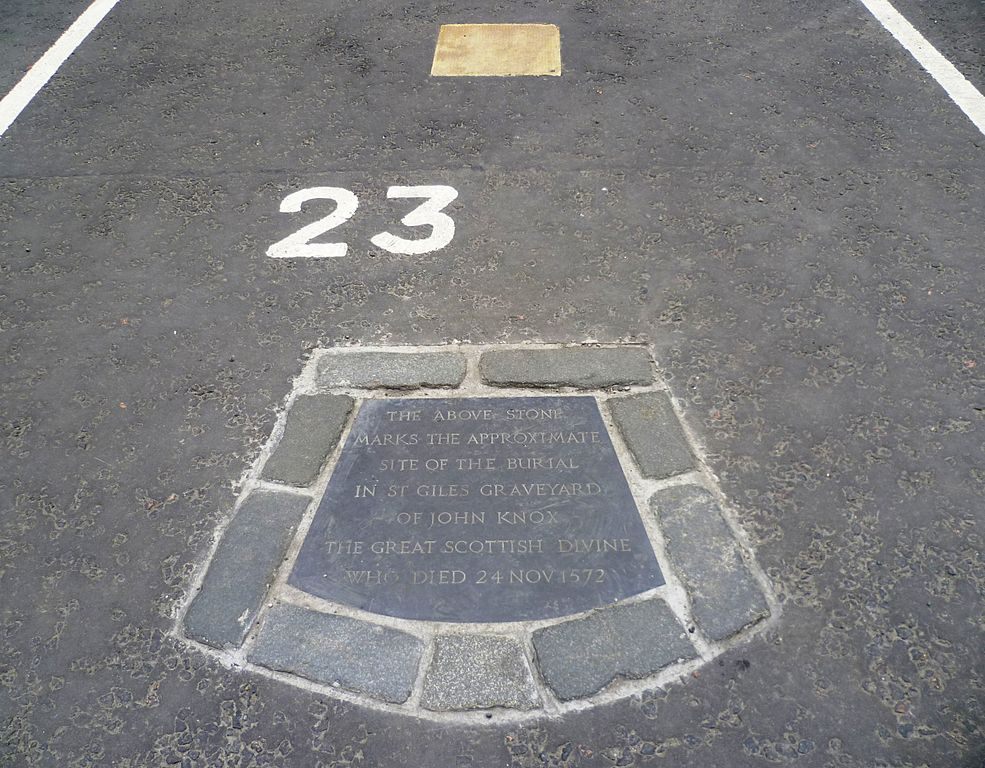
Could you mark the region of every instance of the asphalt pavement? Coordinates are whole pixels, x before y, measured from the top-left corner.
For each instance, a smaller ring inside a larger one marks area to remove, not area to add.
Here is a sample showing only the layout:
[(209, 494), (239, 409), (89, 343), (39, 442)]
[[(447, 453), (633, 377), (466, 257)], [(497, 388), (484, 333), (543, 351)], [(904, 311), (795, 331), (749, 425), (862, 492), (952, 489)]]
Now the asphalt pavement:
[[(258, 3), (121, 0), (0, 140), (0, 764), (15, 766), (552, 766), (865, 766), (979, 768), (985, 764), (983, 492), (985, 373), (982, 255), (985, 238), (985, 137), (860, 3), (574, 1), (387, 3), (380, 0)], [(679, 403), (783, 608), (775, 626), (682, 680), (615, 703), (519, 724), (434, 722), (363, 707), (220, 664), (175, 633), (176, 616), (311, 350), (339, 346), (522, 342), (645, 342)], [(561, 29), (563, 75), (543, 78), (431, 78), (428, 72), (440, 23), (551, 22)], [(985, 24), (981, 3), (902, 0), (897, 7), (981, 89)], [(396, 255), (372, 242), (380, 231), (418, 238), (386, 194), (392, 185), (453, 185), (454, 239), (426, 255)], [(286, 195), (320, 185), (352, 190), (360, 209), (319, 241), (348, 243), (341, 259), (276, 259), (266, 249), (332, 208), (280, 213)], [(0, 84), (5, 91), (85, 5), (45, 1), (4, 7)]]

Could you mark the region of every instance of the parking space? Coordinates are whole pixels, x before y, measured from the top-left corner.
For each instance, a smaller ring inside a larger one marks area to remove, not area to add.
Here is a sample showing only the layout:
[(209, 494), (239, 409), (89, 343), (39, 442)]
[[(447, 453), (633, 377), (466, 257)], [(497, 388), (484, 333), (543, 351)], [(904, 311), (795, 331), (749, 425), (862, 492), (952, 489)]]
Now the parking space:
[[(121, 0), (0, 140), (0, 642), (0, 760), (15, 765), (633, 766), (661, 757), (673, 766), (979, 765), (985, 744), (979, 686), (982, 569), (980, 552), (982, 328), (980, 262), (985, 202), (983, 134), (857, 0), (823, 4), (539, 1), (488, 6), (457, 0), (439, 4), (300, 0), (278, 4)], [(209, 559), (210, 551), (313, 349), (362, 346), (526, 343), (643, 342), (652, 349), (657, 370), (706, 453), (709, 471), (777, 596), (778, 623), (683, 677), (594, 708), (517, 722), (426, 722), (251, 672), (187, 644), (172, 628)], [(563, 74), (544, 77), (431, 77), (439, 25), (493, 21), (558, 25)], [(896, 7), (977, 86), (982, 87), (981, 10), (970, 0), (939, 5), (901, 0)], [(12, 3), (4, 9), (0, 86), (5, 91), (84, 6)]]

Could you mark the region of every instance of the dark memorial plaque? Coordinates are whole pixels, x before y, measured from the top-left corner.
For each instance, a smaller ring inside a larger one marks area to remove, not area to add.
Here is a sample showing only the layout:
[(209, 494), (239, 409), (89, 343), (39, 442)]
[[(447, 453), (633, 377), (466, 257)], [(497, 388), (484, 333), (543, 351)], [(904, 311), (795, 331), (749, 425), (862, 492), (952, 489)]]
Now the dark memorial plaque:
[(595, 608), (663, 584), (663, 578), (594, 397), (380, 399), (363, 402), (290, 577), (290, 584), (311, 594), (371, 612), (408, 619), (471, 622), (498, 622), (553, 618)]

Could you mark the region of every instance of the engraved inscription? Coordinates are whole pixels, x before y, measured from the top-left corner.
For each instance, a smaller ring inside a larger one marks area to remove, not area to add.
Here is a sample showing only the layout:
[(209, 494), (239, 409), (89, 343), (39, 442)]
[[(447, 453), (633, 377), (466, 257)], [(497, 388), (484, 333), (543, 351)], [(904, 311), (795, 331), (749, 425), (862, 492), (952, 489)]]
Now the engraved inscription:
[(376, 613), (422, 620), (495, 622), (550, 618), (588, 610), (663, 584), (663, 580), (634, 501), (593, 397), (560, 397), (367, 400), (362, 405), (288, 581), (314, 595)]

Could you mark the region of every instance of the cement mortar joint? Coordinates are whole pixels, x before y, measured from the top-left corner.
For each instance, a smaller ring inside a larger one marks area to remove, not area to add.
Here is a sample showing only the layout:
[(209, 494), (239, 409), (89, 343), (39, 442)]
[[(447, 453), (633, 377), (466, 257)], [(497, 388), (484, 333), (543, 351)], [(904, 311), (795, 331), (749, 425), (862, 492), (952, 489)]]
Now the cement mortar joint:
[[(703, 447), (683, 416), (683, 409), (662, 380), (651, 350), (646, 344), (589, 342), (581, 344), (456, 344), (425, 346), (355, 346), (313, 351), (293, 385), (265, 447), (240, 479), (235, 511), (254, 490), (266, 490), (303, 496), (310, 501), (287, 553), (272, 577), (259, 613), (241, 648), (218, 650), (185, 636), (182, 618), (203, 583), (207, 569), (227, 527), (235, 520), (234, 513), (217, 529), (213, 545), (178, 612), (172, 634), (216, 658), (222, 664), (290, 683), (302, 689), (379, 709), (435, 720), (476, 724), (521, 721), (544, 716), (556, 716), (615, 701), (682, 680), (715, 657), (779, 622), (780, 610), (767, 577), (757, 565), (747, 540), (706, 461)], [(316, 597), (291, 586), (286, 581), (350, 431), (362, 401), (406, 396), (410, 393), (419, 398), (478, 397), (594, 396), (664, 576), (666, 584), (618, 601), (611, 605), (625, 605), (657, 599), (669, 606), (696, 655), (641, 678), (615, 678), (592, 695), (562, 702), (546, 681), (533, 644), (534, 633), (543, 628), (576, 621), (607, 611), (608, 605), (553, 619), (470, 624), (403, 619), (371, 613)], [(279, 602), (330, 615), (338, 615), (400, 631), (418, 638), (424, 644), (409, 697), (400, 704), (386, 703), (365, 694), (263, 667), (248, 660), (269, 609)], [(769, 615), (720, 642), (706, 640), (691, 614), (691, 600), (667, 553), (665, 540), (650, 509), (650, 498), (661, 489), (691, 484), (706, 489), (716, 500), (744, 563), (769, 606)], [(522, 650), (541, 707), (521, 710), (496, 707), (480, 710), (432, 711), (421, 706), (424, 681), (434, 657), (436, 638), (445, 635), (488, 635), (514, 639)], [(590, 389), (561, 386), (498, 386), (484, 382), (478, 368), (484, 351), (572, 350), (630, 347), (649, 350), (652, 382)], [(288, 413), (298, 395), (345, 394), (356, 401), (333, 448), (325, 460), (317, 480), (305, 489), (261, 479), (262, 468), (283, 437)], [(692, 470), (659, 481), (643, 477), (622, 432), (617, 427), (608, 403), (612, 398), (657, 391), (668, 397), (694, 457)], [(385, 387), (321, 386), (318, 380), (319, 361), (328, 355), (345, 355), (345, 351), (407, 354), (457, 352), (466, 358), (466, 374), (458, 387)]]

